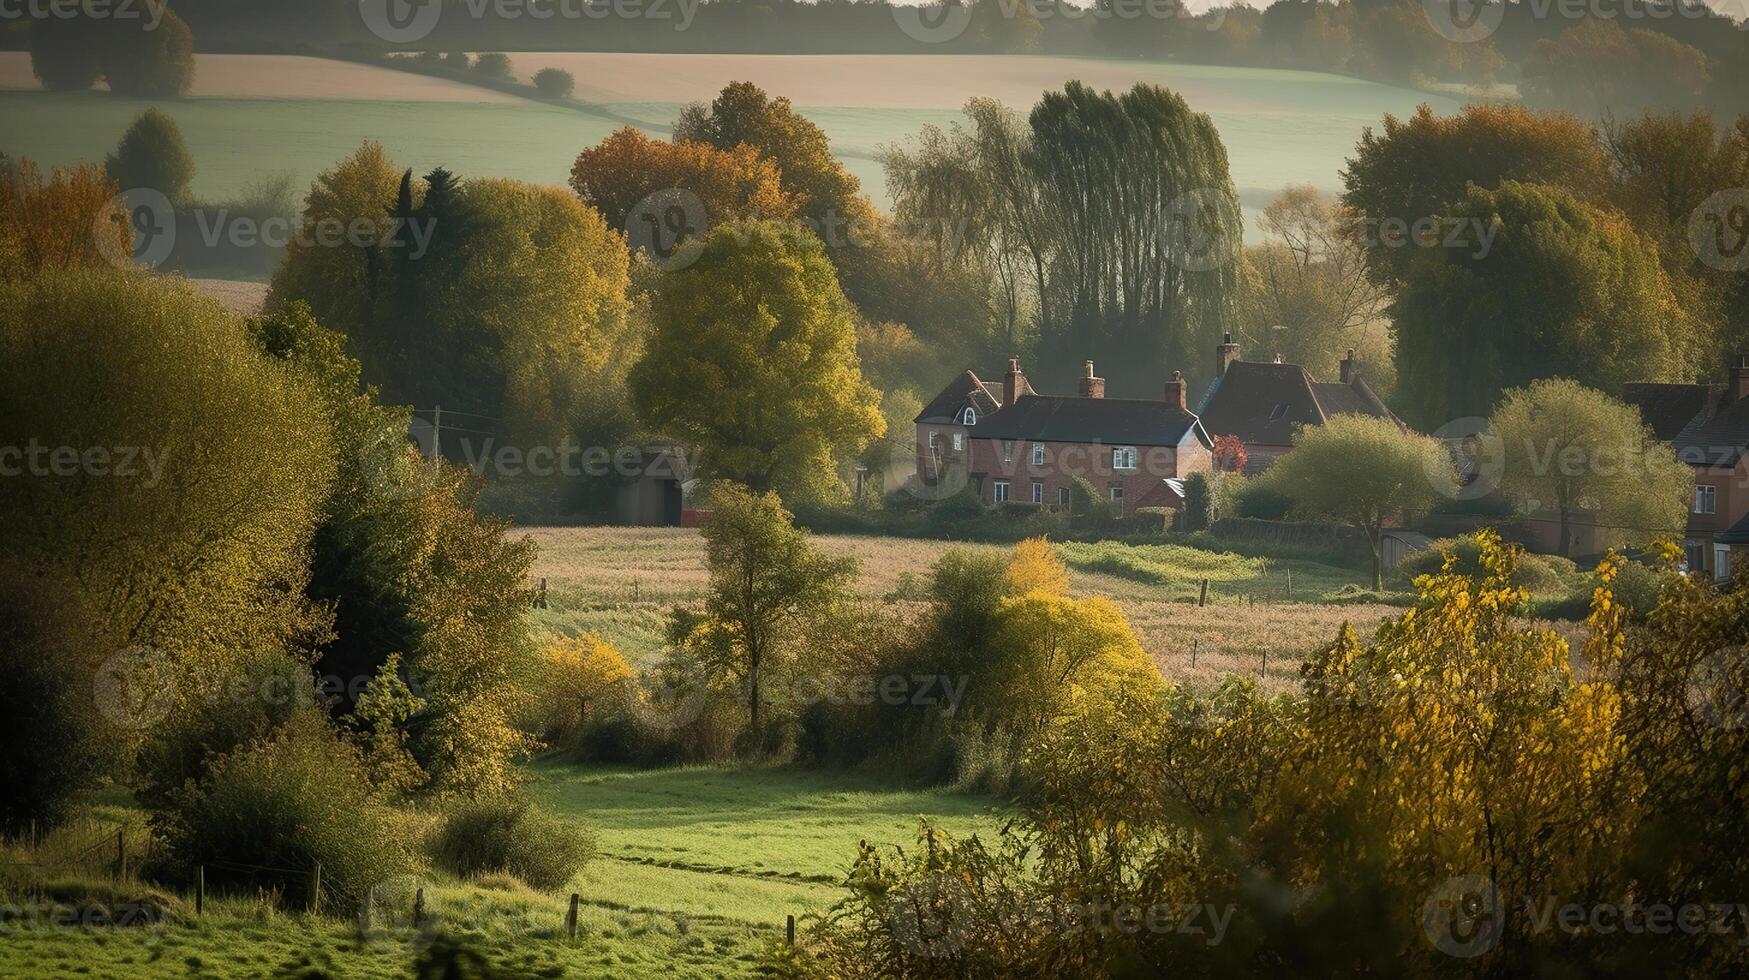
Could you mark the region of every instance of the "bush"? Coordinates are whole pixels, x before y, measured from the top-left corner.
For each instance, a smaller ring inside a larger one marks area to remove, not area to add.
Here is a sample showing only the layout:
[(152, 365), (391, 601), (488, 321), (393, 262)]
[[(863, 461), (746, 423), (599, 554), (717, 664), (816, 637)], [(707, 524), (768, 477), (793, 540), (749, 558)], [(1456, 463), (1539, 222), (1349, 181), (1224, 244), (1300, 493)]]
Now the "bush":
[(1262, 481), (1250, 479), (1234, 495), (1233, 504), (1236, 516), (1264, 520), (1283, 520), (1293, 505), (1291, 499)]
[(1181, 531), (1192, 532), (1204, 530), (1209, 526), (1212, 510), (1212, 492), (1211, 481), (1206, 474), (1199, 472), (1190, 474), (1183, 482), (1185, 499), (1176, 529)]
[(61, 18), (52, 16), (34, 19), (30, 27), (30, 53), (33, 72), (46, 89), (52, 91), (84, 91), (90, 89), (102, 74), (102, 50), (99, 40), (102, 24), (88, 17)]
[(553, 816), (517, 795), (506, 795), (496, 799), (462, 804), (449, 814), (434, 844), (434, 856), (440, 866), (465, 877), (499, 872), (513, 875), (533, 888), (553, 892), (563, 888), (595, 854), (594, 834), (571, 822)]
[(575, 79), (569, 71), (553, 68), (545, 68), (536, 73), (533, 78), (533, 84), (543, 96), (553, 99), (569, 98), (575, 90)]
[(492, 52), (479, 54), (474, 65), (474, 71), (486, 80), (508, 82), (514, 80), (512, 65), (508, 55)]
[(124, 191), (142, 188), (156, 189), (174, 204), (181, 205), (191, 200), (191, 184), (195, 171), (194, 162), (174, 119), (155, 108), (147, 110), (130, 125), (115, 150), (105, 161), (106, 170)]
[(357, 749), (333, 733), (324, 718), (305, 716), (269, 738), (213, 761), (203, 781), (184, 788), (157, 818), (163, 823), (171, 875), (190, 881), (195, 866), (205, 866), (208, 886), (277, 890), (294, 907), (308, 904), (311, 871), (320, 864), (326, 907), (350, 911), (375, 883), (416, 870), (411, 846), (392, 809), (372, 794), (369, 776)]
[[(1407, 556), (1398, 566), (1397, 573), (1403, 580), (1410, 581), (1419, 576), (1441, 572), (1448, 553), (1456, 558), (1455, 572), (1462, 575), (1473, 576), (1481, 574), (1479, 543), (1474, 534), (1461, 537), (1435, 540), (1425, 549)], [(1570, 560), (1556, 556), (1546, 556), (1525, 553), (1519, 557), (1513, 583), (1539, 595), (1563, 594), (1570, 590), (1575, 566)]]

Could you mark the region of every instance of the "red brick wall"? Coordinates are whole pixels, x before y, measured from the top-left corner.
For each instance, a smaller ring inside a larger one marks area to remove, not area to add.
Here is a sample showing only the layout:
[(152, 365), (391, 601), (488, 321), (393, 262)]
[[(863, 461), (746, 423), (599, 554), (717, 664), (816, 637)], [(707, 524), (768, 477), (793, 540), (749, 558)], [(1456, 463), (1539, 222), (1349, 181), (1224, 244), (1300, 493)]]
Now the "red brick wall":
[(1006, 480), (1010, 486), (1009, 501), (1031, 503), (1034, 482), (1043, 485), (1043, 503), (1058, 504), (1060, 492), (1078, 476), (1088, 479), (1105, 499), (1109, 500), (1111, 484), (1122, 484), (1125, 513), (1132, 512), (1139, 499), (1162, 479), (1182, 477), (1192, 472), (1211, 470), (1212, 453), (1195, 440), (1181, 451), (1170, 447), (1136, 447), (1136, 469), (1114, 470), (1112, 466), (1112, 445), (1051, 442), (1038, 443), (1045, 449), (1043, 464), (1033, 464), (1033, 443), (1016, 439), (1012, 444), (1012, 456), (1004, 456), (1002, 441), (986, 438), (970, 438), (968, 467), (974, 484), (985, 503), (995, 503), (995, 483)]

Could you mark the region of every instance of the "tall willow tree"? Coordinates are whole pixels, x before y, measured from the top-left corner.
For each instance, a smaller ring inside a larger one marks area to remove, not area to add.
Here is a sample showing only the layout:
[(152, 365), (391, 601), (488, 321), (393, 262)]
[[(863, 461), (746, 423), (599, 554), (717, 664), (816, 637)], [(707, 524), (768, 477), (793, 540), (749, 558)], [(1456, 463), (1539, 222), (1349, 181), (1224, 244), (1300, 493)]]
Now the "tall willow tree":
[(949, 258), (989, 270), (1012, 335), (1028, 333), (1019, 320), (1030, 317), (1046, 384), (1063, 385), (1085, 357), (1104, 361), (1114, 391), (1151, 394), (1167, 367), (1199, 368), (1198, 352), (1227, 324), (1235, 291), (1242, 220), (1223, 145), (1209, 117), (1192, 112), (1181, 96), (1144, 84), (1118, 96), (1071, 82), (1063, 91), (1047, 93), (1024, 123), (996, 103), (976, 99), (966, 106), (967, 125), (925, 133), (916, 151), (889, 151), (885, 156), (900, 219), (920, 235), (930, 237)]

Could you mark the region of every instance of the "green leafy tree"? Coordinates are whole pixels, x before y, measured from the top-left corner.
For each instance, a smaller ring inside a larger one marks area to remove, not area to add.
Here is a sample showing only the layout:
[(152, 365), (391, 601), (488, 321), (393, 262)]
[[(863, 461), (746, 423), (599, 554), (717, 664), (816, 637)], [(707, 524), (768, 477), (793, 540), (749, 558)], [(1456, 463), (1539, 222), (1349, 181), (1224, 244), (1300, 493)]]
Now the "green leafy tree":
[(1569, 111), (1586, 118), (1630, 113), (1638, 110), (1689, 111), (1705, 103), (1712, 82), (1710, 61), (1703, 52), (1661, 31), (1641, 28), (1624, 29), (1616, 20), (1589, 18), (1553, 37), (1539, 40), (1524, 63), (1520, 91), (1527, 105)]
[[(529, 745), (513, 722), (527, 698), (519, 679), (531, 675), (537, 657), (523, 620), (531, 600), (528, 575), (534, 553), (531, 541), (510, 536), (508, 523), (476, 513), (477, 485), (460, 469), (426, 460), (408, 443), (408, 410), (378, 405), (375, 390), (361, 385), (359, 364), (345, 353), (345, 338), (321, 328), (301, 303), (261, 317), (253, 326), (259, 346), (319, 391), (338, 458), (338, 475), (310, 547), (309, 598), (334, 611), (334, 633), (317, 645), (317, 668), (324, 676), (371, 679), (375, 702), (359, 705), (372, 749), (404, 743), (420, 770), (411, 775), (390, 764), (400, 787), (422, 784), (427, 793), (480, 797), (503, 791), (516, 783), (514, 760)], [(405, 682), (419, 695), (417, 711), (399, 696), (385, 715), (382, 696)]]
[(1562, 555), (1571, 554), (1573, 520), (1583, 512), (1603, 528), (1605, 541), (1638, 543), (1683, 532), (1694, 483), (1692, 470), (1669, 445), (1655, 440), (1636, 408), (1569, 379), (1542, 380), (1506, 393), (1489, 422), (1502, 447), (1501, 489), (1524, 510), (1552, 512), (1559, 516)]
[[(1396, 283), (1406, 276), (1414, 255), (1430, 249), (1393, 245), (1402, 237), (1388, 233), (1386, 222), (1402, 222), (1407, 229), (1424, 219), (1446, 215), (1452, 206), (1465, 200), (1469, 185), (1491, 190), (1507, 180), (1548, 184), (1565, 188), (1582, 198), (1602, 194), (1607, 184), (1607, 164), (1593, 129), (1573, 117), (1557, 113), (1539, 113), (1511, 105), (1469, 104), (1453, 116), (1439, 117), (1424, 105), (1405, 121), (1386, 114), (1380, 132), (1367, 128), (1344, 172), (1344, 203), (1357, 217), (1370, 271), (1380, 284)], [(1442, 232), (1430, 244), (1441, 244)]]
[(489, 80), (506, 82), (514, 80), (513, 66), (508, 56), (497, 52), (488, 52), (479, 54), (472, 69), (479, 75)]
[(191, 91), (196, 69), (193, 35), (187, 26), (173, 11), (163, 8), (161, 21), (153, 28), (147, 29), (144, 20), (125, 21), (117, 20), (107, 25), (103, 58), (104, 73), (111, 91), (118, 95), (139, 98), (179, 98)]
[(884, 431), (878, 395), (860, 374), (852, 314), (818, 239), (792, 226), (746, 221), (713, 228), (694, 264), (660, 279), (653, 302), (651, 336), (629, 379), (635, 407), (647, 424), (705, 452), (702, 464), (713, 474), (743, 482), (759, 491), (776, 489), (790, 499), (842, 497), (838, 465)]
[(1421, 248), (1395, 307), (1399, 407), (1405, 418), (1430, 430), (1458, 417), (1486, 415), (1503, 391), (1543, 377), (1562, 376), (1610, 391), (1629, 381), (1680, 381), (1693, 378), (1708, 363), (1711, 340), (1679, 305), (1652, 246), (1617, 213), (1592, 207), (1559, 188), (1507, 182), (1494, 192), (1475, 188), (1447, 214), (1472, 230), (1466, 248)]
[(1267, 484), (1286, 496), (1299, 516), (1352, 525), (1363, 531), (1371, 551), (1373, 588), (1383, 588), (1380, 537), (1386, 521), (1422, 512), (1435, 501), (1440, 490), (1457, 484), (1451, 460), (1445, 449), (1435, 440), (1402, 429), (1390, 420), (1361, 415), (1337, 415), (1320, 426), (1305, 426), (1296, 433), (1293, 449), (1275, 461), (1267, 472)]
[(711, 586), (706, 602), (709, 624), (723, 634), (730, 659), (729, 669), (746, 683), (749, 726), (757, 743), (761, 730), (762, 673), (775, 667), (774, 661), (794, 658), (800, 652), (792, 645), (800, 626), (841, 602), (855, 569), (855, 559), (828, 557), (816, 549), (773, 493), (758, 494), (735, 484), (718, 484), (710, 494), (712, 513), (703, 530)]
[(114, 152), (108, 156), (105, 166), (111, 177), (124, 191), (142, 188), (157, 190), (178, 207), (192, 200), (191, 184), (195, 173), (195, 165), (178, 125), (171, 116), (155, 108), (149, 108), (127, 128)]

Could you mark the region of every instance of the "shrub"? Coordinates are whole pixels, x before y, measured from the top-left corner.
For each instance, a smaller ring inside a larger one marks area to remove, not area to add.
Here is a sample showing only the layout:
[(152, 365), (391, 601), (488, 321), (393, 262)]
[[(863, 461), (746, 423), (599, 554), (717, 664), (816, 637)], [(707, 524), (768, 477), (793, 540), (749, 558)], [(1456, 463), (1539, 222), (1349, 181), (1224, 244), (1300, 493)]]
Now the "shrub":
[(543, 96), (553, 99), (569, 98), (575, 90), (575, 79), (569, 71), (553, 68), (545, 68), (536, 73), (533, 78), (534, 85)]
[(433, 845), (437, 863), (458, 875), (511, 874), (533, 888), (549, 891), (561, 890), (595, 855), (594, 835), (576, 824), (549, 814), (522, 797), (509, 794), (495, 799), (462, 804), (449, 814)]
[(443, 65), (451, 70), (460, 71), (466, 71), (473, 67), (473, 57), (466, 51), (452, 51), (443, 56)]
[(101, 23), (89, 17), (67, 18), (51, 16), (33, 19), (30, 26), (30, 53), (33, 72), (46, 89), (53, 91), (82, 91), (90, 89), (102, 74)]
[(537, 718), (541, 733), (550, 741), (570, 739), (592, 721), (623, 712), (627, 685), (635, 679), (635, 673), (622, 654), (597, 636), (587, 634), (578, 638), (562, 638), (549, 644), (545, 651), (545, 667), (538, 693)]
[[(1436, 540), (1426, 549), (1407, 556), (1398, 566), (1397, 574), (1407, 582), (1419, 576), (1440, 572), (1448, 554), (1456, 558), (1455, 572), (1460, 575), (1473, 576), (1481, 574), (1480, 549), (1476, 535), (1467, 535), (1462, 537)], [(1534, 593), (1545, 595), (1566, 593), (1571, 586), (1569, 578), (1573, 573), (1573, 564), (1569, 559), (1525, 553), (1519, 556), (1513, 583)], [(1589, 592), (1588, 586), (1585, 590), (1588, 602)]]
[(1291, 499), (1262, 481), (1252, 480), (1244, 484), (1234, 495), (1234, 509), (1238, 517), (1268, 520), (1283, 520), (1293, 505)]
[(474, 65), (474, 71), (487, 80), (508, 82), (514, 80), (512, 64), (508, 56), (502, 53), (490, 52), (478, 55)]
[(415, 870), (412, 849), (393, 811), (372, 793), (369, 776), (357, 749), (333, 733), (324, 719), (305, 716), (270, 737), (213, 761), (203, 781), (184, 788), (157, 818), (163, 823), (171, 871), (187, 881), (196, 865), (206, 866), (207, 885), (277, 889), (289, 903), (301, 907), (308, 902), (312, 869), (320, 864), (326, 907), (351, 910), (374, 883)]
[(181, 205), (191, 200), (191, 184), (195, 171), (195, 166), (175, 119), (155, 108), (147, 110), (130, 125), (113, 153), (105, 161), (106, 170), (124, 191), (148, 187), (160, 192), (174, 204)]
[(1183, 482), (1185, 501), (1176, 530), (1189, 532), (1201, 531), (1208, 527), (1211, 519), (1212, 505), (1211, 481), (1205, 473), (1197, 472), (1189, 475)]

